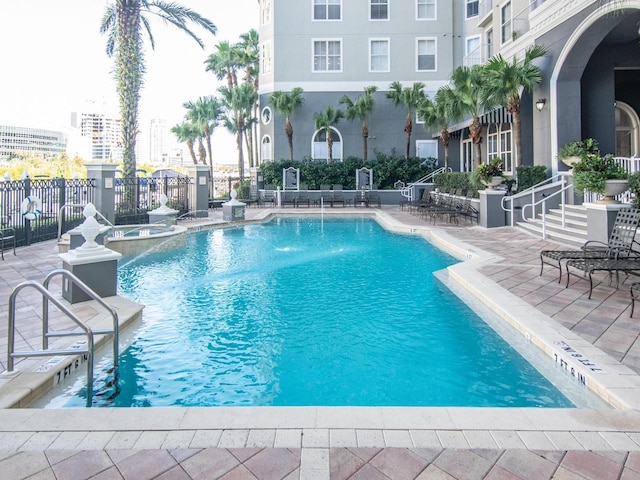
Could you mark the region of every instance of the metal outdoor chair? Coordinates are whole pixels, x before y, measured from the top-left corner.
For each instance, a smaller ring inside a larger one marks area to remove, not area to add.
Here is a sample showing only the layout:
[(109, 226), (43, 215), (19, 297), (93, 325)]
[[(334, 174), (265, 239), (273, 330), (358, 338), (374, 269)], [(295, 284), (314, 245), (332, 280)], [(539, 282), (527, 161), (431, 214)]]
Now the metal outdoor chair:
[(0, 255), (3, 261), (4, 259), (4, 255), (5, 245), (12, 246), (14, 257), (16, 254), (16, 238), (15, 229), (11, 227), (4, 227), (0, 229)]

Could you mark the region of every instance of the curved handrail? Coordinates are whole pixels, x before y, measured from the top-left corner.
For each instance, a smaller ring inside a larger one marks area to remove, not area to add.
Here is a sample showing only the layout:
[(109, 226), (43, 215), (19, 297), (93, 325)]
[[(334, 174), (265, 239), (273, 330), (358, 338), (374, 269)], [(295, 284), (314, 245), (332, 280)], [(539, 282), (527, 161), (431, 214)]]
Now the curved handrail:
[[(14, 357), (20, 357), (66, 355), (87, 354), (87, 407), (90, 407), (93, 395), (93, 370), (94, 342), (93, 331), (69, 309), (52, 295), (44, 286), (34, 281), (25, 281), (15, 287), (10, 294), (9, 300), (7, 360), (7, 372), (10, 373), (14, 371)], [(21, 290), (28, 287), (31, 287), (39, 291), (47, 300), (51, 302), (70, 319), (83, 331), (87, 338), (87, 349), (53, 350), (15, 351), (15, 327), (16, 297)]]
[[(117, 374), (119, 359), (119, 319), (116, 310), (108, 304), (96, 293), (87, 285), (71, 272), (64, 269), (56, 269), (49, 273), (45, 278), (43, 282), (44, 288), (48, 290), (49, 284), (52, 278), (58, 275), (70, 280), (92, 299), (105, 308), (110, 314), (112, 318), (113, 328), (111, 331), (107, 330), (94, 330), (93, 334), (109, 334), (113, 335), (113, 365), (115, 374)], [(62, 336), (59, 334), (48, 334), (48, 304), (43, 301), (43, 349), (48, 348), (48, 336)]]
[(429, 183), (428, 180), (432, 180), (437, 175), (446, 172), (450, 172), (453, 170), (450, 168), (441, 167), (426, 175), (414, 182), (412, 182), (399, 190), (402, 196), (410, 200), (414, 200), (412, 199), (414, 187), (417, 184)]
[[(58, 233), (57, 240), (60, 241), (62, 233), (62, 223), (61, 219), (62, 217), (62, 213), (65, 209), (69, 207), (78, 208), (83, 208), (87, 205), (83, 204), (75, 204), (69, 203), (71, 204), (65, 204), (60, 207), (58, 214)], [(103, 219), (108, 227), (114, 228), (114, 226), (103, 214), (96, 210), (96, 215)]]

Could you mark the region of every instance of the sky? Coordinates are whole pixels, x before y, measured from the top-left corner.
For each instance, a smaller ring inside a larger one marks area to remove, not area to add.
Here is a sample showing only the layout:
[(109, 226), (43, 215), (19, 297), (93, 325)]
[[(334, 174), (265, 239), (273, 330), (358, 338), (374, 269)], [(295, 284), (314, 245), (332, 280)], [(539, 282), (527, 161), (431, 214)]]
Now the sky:
[[(58, 129), (69, 126), (71, 112), (80, 110), (87, 101), (107, 102), (117, 110), (116, 84), (111, 73), (113, 62), (105, 53), (106, 37), (99, 33), (99, 26), (108, 0), (0, 0), (0, 117), (0, 121), (37, 121)], [(151, 118), (164, 118), (169, 127), (181, 122), (185, 112), (182, 103), (202, 96), (213, 95), (221, 84), (211, 72), (206, 72), (204, 63), (220, 41), (227, 40), (235, 44), (241, 34), (258, 27), (258, 1), (252, 0), (175, 0), (179, 4), (188, 7), (214, 22), (219, 31), (214, 36), (194, 27), (195, 31), (205, 44), (204, 50), (189, 36), (175, 27), (163, 24), (160, 20), (153, 21), (152, 30), (155, 41), (155, 50), (147, 49), (145, 82), (141, 92), (140, 111), (140, 127), (145, 128)], [(237, 157), (233, 137), (220, 127), (214, 137), (214, 163), (233, 163)], [(139, 141), (148, 141), (142, 136)]]

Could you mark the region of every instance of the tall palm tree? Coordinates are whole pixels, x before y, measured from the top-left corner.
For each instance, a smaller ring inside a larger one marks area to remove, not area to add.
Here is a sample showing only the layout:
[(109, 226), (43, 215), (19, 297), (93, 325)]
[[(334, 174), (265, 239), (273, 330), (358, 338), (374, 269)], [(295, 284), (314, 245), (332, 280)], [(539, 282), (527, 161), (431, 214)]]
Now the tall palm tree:
[(222, 86), (218, 90), (222, 96), (222, 102), (227, 111), (227, 117), (225, 121), (225, 125), (231, 132), (236, 134), (236, 143), (238, 151), (238, 170), (240, 178), (244, 178), (243, 138), (245, 130), (251, 123), (253, 105), (257, 94), (252, 85), (244, 83), (231, 89)]
[(475, 65), (471, 67), (465, 66), (460, 66), (453, 71), (450, 78), (452, 90), (455, 94), (452, 100), (454, 103), (453, 107), (463, 115), (470, 115), (472, 119), (469, 129), (469, 136), (473, 145), (473, 149), (474, 163), (476, 168), (480, 165), (482, 158), (481, 143), (482, 139), (481, 134), (482, 126), (480, 123), (479, 117), (483, 110), (485, 105), (485, 100), (482, 94), (482, 87), (484, 79), (483, 74), (483, 66), (479, 65)]
[(340, 103), (346, 105), (346, 111), (345, 113), (346, 119), (351, 121), (357, 118), (362, 122), (361, 133), (363, 144), (363, 164), (366, 164), (368, 157), (368, 141), (369, 133), (366, 121), (373, 110), (375, 102), (373, 96), (373, 95), (377, 90), (377, 86), (369, 86), (364, 88), (364, 94), (359, 96), (353, 102), (346, 94), (341, 98)]
[(317, 112), (314, 116), (315, 128), (322, 131), (326, 136), (326, 140), (328, 152), (328, 159), (331, 164), (333, 161), (333, 150), (332, 127), (335, 127), (344, 116), (344, 111), (335, 109), (333, 106), (328, 106), (324, 112)]
[(455, 100), (455, 94), (449, 85), (439, 88), (433, 99), (426, 98), (418, 109), (418, 115), (425, 121), (425, 127), (440, 129), (438, 137), (444, 147), (444, 167), (447, 171), (449, 167), (449, 154), (448, 149), (450, 141), (450, 133), (448, 129), (449, 122), (457, 120), (461, 117), (461, 113)]
[(293, 161), (293, 128), (290, 120), (294, 113), (304, 102), (303, 89), (299, 87), (294, 87), (291, 92), (275, 91), (271, 94), (269, 101), (277, 112), (285, 116), (285, 132), (287, 136), (289, 146), (290, 160)]
[(199, 130), (204, 138), (206, 144), (209, 161), (210, 172), (213, 179), (213, 163), (211, 139), (214, 130), (218, 126), (223, 113), (223, 107), (219, 100), (215, 97), (212, 96), (200, 97), (195, 102), (189, 101), (182, 104), (187, 110), (186, 119), (192, 122)]
[(174, 133), (179, 141), (186, 143), (191, 157), (195, 166), (198, 163), (195, 152), (194, 148), (194, 144), (197, 139), (199, 135), (197, 127), (192, 123), (188, 121), (183, 121), (182, 123), (178, 124), (171, 128), (171, 132)]
[(238, 85), (237, 78), (237, 70), (239, 66), (238, 52), (229, 41), (221, 41), (216, 47), (216, 52), (210, 55), (205, 62), (206, 67), (206, 71), (212, 71), (218, 80), (222, 80), (226, 78), (228, 89), (232, 89)]
[[(240, 40), (236, 45), (237, 55), (240, 66), (245, 70), (245, 82), (253, 85), (255, 90), (259, 91), (259, 61), (260, 57), (259, 50), (259, 34), (254, 28), (239, 36)], [(258, 121), (251, 121), (251, 129), (248, 130), (247, 141), (250, 146), (249, 150), (249, 163), (252, 168), (258, 156)], [(259, 113), (259, 97), (256, 97), (254, 104), (252, 117), (257, 120)]]
[(545, 55), (547, 51), (545, 47), (538, 45), (533, 45), (526, 49), (523, 59), (520, 61), (514, 56), (511, 61), (506, 60), (500, 55), (492, 57), (487, 63), (484, 68), (485, 81), (483, 87), (483, 93), (486, 97), (486, 104), (504, 106), (512, 116), (513, 122), (513, 132), (515, 143), (514, 170), (522, 164), (521, 151), (521, 91), (532, 92), (534, 86), (542, 82), (542, 74), (540, 68), (532, 62)]
[(115, 54), (115, 73), (122, 125), (123, 162), (124, 166), (123, 173), (125, 177), (134, 177), (136, 170), (135, 148), (138, 130), (138, 112), (140, 93), (143, 84), (144, 70), (144, 59), (142, 51), (143, 30), (148, 36), (152, 50), (155, 44), (150, 27), (149, 17), (155, 15), (165, 23), (172, 24), (192, 37), (202, 49), (205, 43), (188, 27), (190, 23), (202, 28), (207, 32), (216, 34), (216, 27), (212, 22), (194, 11), (178, 4), (161, 0), (115, 0), (115, 3), (108, 5), (101, 21), (100, 32), (107, 35), (106, 53), (110, 57)]
[(415, 82), (411, 87), (402, 87), (401, 83), (397, 81), (391, 84), (387, 93), (387, 98), (391, 99), (396, 107), (400, 106), (407, 109), (407, 116), (405, 120), (406, 145), (405, 158), (409, 160), (410, 154), (410, 150), (413, 121), (413, 114), (425, 98), (424, 90), (424, 83), (420, 82)]

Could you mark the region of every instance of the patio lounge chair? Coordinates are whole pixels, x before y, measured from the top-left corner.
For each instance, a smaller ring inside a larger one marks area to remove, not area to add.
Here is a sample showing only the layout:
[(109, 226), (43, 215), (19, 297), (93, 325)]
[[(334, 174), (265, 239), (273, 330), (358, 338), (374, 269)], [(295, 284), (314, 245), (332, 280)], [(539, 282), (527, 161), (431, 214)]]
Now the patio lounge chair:
[(540, 275), (542, 275), (545, 263), (559, 269), (559, 276), (558, 283), (561, 283), (562, 271), (562, 261), (576, 259), (580, 260), (595, 259), (620, 259), (628, 257), (633, 250), (634, 240), (640, 219), (640, 210), (636, 209), (621, 209), (618, 213), (608, 241), (606, 244), (602, 242), (594, 241), (588, 241), (582, 246), (580, 250), (544, 250), (540, 252), (541, 266)]
[(296, 206), (299, 207), (302, 205), (307, 205), (305, 206), (310, 207), (310, 198), (308, 190), (308, 186), (305, 184), (300, 184), (300, 188), (296, 202)]
[(13, 251), (14, 257), (16, 254), (16, 238), (15, 229), (11, 227), (2, 227), (0, 230), (0, 252), (2, 260), (4, 260), (4, 256), (5, 244), (13, 247)]
[(284, 191), (283, 193), (282, 191), (281, 202), (281, 206), (284, 207), (287, 205), (291, 205), (292, 207), (296, 207), (297, 202), (297, 198), (298, 192), (294, 191)]
[(334, 184), (333, 187), (333, 195), (331, 203), (332, 208), (336, 203), (342, 204), (343, 207), (345, 207), (345, 200), (342, 185), (338, 184)]
[(566, 287), (568, 287), (570, 282), (570, 268), (578, 269), (588, 275), (590, 284), (589, 297), (590, 300), (593, 288), (593, 273), (599, 271), (605, 271), (609, 273), (610, 277), (610, 285), (614, 273), (616, 277), (616, 288), (620, 286), (619, 275), (620, 271), (626, 274), (640, 275), (640, 257), (628, 257), (621, 259), (616, 258), (594, 259), (574, 259), (568, 260), (566, 264), (567, 278), (567, 282)]

